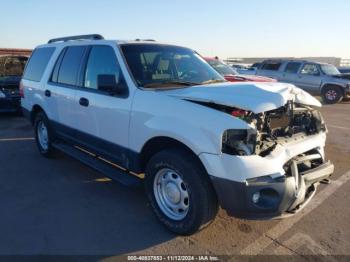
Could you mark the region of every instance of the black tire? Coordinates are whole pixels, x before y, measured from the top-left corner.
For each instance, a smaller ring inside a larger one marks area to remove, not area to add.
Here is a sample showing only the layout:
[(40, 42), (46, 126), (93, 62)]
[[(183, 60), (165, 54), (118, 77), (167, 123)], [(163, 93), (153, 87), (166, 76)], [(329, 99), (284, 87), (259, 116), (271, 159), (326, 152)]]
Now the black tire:
[[(160, 221), (171, 231), (181, 235), (190, 235), (200, 230), (211, 223), (215, 217), (218, 211), (218, 203), (215, 191), (206, 172), (199, 162), (199, 161), (192, 153), (185, 150), (175, 148), (162, 151), (156, 154), (151, 158), (146, 167), (145, 186), (146, 193), (154, 212)], [(160, 208), (155, 196), (154, 189), (154, 181), (159, 170), (166, 169), (173, 169), (181, 178), (186, 186), (188, 192), (189, 198), (188, 210), (186, 216), (180, 220), (175, 220), (166, 215)]]
[[(35, 116), (34, 122), (35, 140), (40, 153), (42, 155), (48, 158), (53, 157), (56, 151), (55, 150), (52, 146), (52, 142), (54, 137), (53, 134), (50, 124), (50, 123), (45, 113), (41, 111), (42, 112), (38, 112)], [(46, 126), (48, 138), (47, 147), (45, 148), (42, 146), (39, 140), (38, 130), (40, 123), (42, 123)]]
[(321, 93), (324, 103), (329, 104), (334, 104), (339, 102), (342, 101), (344, 94), (343, 96), (343, 91), (339, 86), (331, 85), (327, 85), (322, 89), (322, 93)]

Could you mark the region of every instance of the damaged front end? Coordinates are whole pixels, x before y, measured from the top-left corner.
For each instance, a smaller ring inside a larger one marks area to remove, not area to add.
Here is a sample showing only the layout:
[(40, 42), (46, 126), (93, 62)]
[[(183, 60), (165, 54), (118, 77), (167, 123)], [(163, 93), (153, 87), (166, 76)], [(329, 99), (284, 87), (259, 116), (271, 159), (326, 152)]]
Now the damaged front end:
[[(275, 148), (277, 144), (283, 144), (291, 140), (295, 140), (296, 139), (326, 131), (325, 123), (319, 111), (308, 106), (296, 104), (291, 101), (289, 101), (286, 105), (277, 109), (257, 114), (247, 111), (240, 110), (239, 118), (245, 121), (252, 127), (251, 129), (243, 130), (230, 129), (225, 131), (222, 138), (222, 152), (227, 154), (236, 155), (250, 155), (254, 154), (262, 156), (266, 156)], [(229, 109), (236, 113), (237, 109)]]
[(327, 130), (325, 123), (319, 111), (311, 107), (289, 101), (285, 106), (269, 111), (258, 114), (240, 109), (224, 107), (216, 108), (239, 118), (249, 124), (250, 129), (229, 129), (224, 132), (222, 138), (222, 147), (223, 159), (227, 159), (227, 155), (235, 156), (227, 169), (235, 170), (240, 173), (240, 181), (232, 181), (225, 179), (212, 178), (215, 187), (222, 207), (230, 214), (246, 218), (277, 218), (294, 214), (303, 208), (315, 194), (318, 184), (322, 182), (326, 183), (334, 170), (333, 164), (324, 158), (323, 145), (316, 141), (323, 141), (324, 134)]

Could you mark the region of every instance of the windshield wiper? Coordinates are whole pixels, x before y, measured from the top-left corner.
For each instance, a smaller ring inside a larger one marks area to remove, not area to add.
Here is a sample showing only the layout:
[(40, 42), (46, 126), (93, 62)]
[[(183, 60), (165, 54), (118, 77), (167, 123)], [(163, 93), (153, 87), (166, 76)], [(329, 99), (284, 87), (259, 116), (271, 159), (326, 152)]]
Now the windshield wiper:
[(169, 81), (157, 82), (144, 85), (145, 88), (153, 87), (155, 86), (172, 84), (177, 85), (189, 86), (200, 85), (200, 83), (187, 81), (171, 80)]
[(217, 83), (228, 82), (226, 80), (222, 79), (210, 79), (212, 80), (208, 80), (201, 83), (202, 84), (210, 84)]

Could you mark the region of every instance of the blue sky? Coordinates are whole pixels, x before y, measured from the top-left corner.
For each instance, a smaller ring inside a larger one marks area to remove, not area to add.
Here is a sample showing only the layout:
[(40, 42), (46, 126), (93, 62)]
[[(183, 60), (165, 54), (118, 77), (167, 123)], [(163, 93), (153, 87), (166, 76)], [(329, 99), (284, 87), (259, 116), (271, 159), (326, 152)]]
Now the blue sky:
[(295, 0), (291, 1), (283, 0), (211, 0), (171, 0), (126, 0), (122, 1), (114, 0), (23, 0), (3, 0), (1, 4), (0, 26), (0, 47), (32, 48), (54, 37), (79, 34), (94, 33), (99, 33), (110, 39), (121, 39), (152, 38), (159, 41), (183, 45), (197, 50), (203, 55), (217, 55), (224, 58), (229, 56), (238, 57), (271, 56), (338, 56), (350, 59), (350, 0), (308, 0)]

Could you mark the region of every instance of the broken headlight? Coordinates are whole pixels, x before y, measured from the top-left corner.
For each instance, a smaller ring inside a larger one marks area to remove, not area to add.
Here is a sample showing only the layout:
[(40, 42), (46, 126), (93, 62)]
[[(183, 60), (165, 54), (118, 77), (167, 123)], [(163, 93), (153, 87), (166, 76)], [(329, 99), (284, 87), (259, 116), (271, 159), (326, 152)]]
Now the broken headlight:
[(241, 156), (254, 154), (256, 142), (256, 132), (252, 129), (253, 130), (243, 129), (229, 129), (224, 132), (222, 138), (222, 152), (227, 154), (234, 155), (239, 155)]

